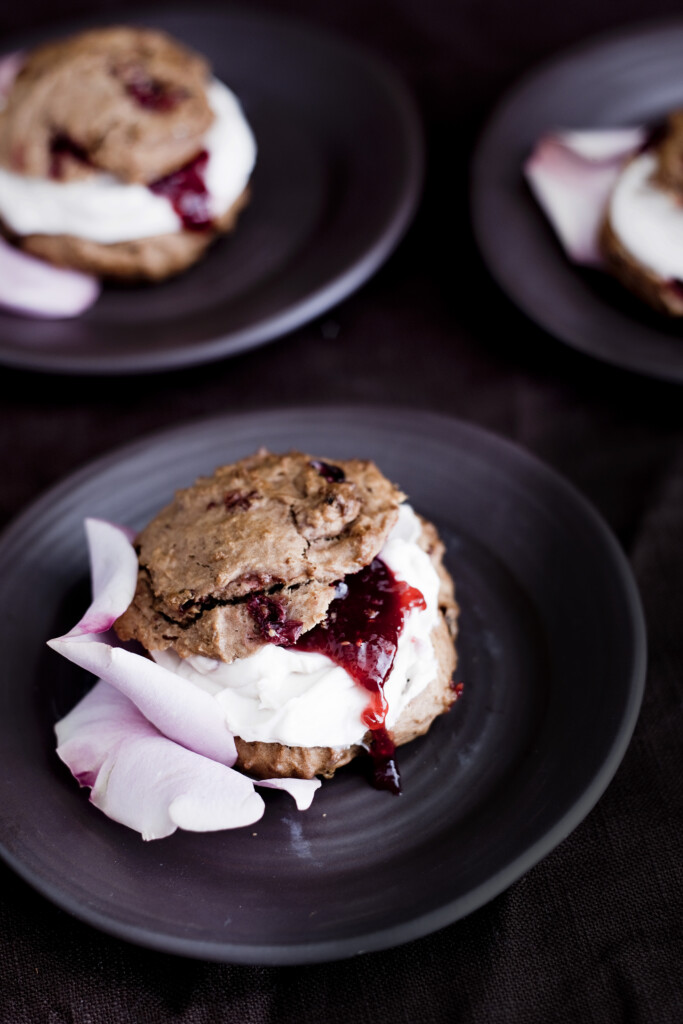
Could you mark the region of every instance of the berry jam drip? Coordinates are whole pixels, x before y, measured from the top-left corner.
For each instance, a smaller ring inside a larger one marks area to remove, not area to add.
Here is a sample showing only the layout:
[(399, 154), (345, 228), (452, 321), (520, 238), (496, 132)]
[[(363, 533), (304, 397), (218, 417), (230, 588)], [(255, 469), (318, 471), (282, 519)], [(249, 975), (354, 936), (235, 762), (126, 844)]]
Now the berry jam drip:
[(338, 584), (335, 598), (329, 606), (327, 620), (304, 634), (291, 646), (301, 651), (322, 653), (346, 670), (358, 684), (369, 692), (369, 701), (361, 719), (372, 732), (370, 752), (374, 766), (374, 785), (400, 793), (400, 778), (394, 760), (395, 747), (385, 727), (385, 721), (388, 708), (383, 687), (393, 665), (399, 637), (407, 612), (414, 608), (426, 609), (425, 600), (420, 591), (397, 579), (383, 561), (377, 558), (358, 573), (347, 576), (342, 584)]
[(310, 464), (328, 483), (340, 483), (345, 481), (345, 473), (340, 467), (318, 460), (311, 460)]
[(50, 143), (50, 159), (49, 174), (51, 178), (59, 180), (64, 176), (64, 161), (70, 158), (90, 167), (91, 165), (86, 150), (65, 134), (60, 133), (54, 136)]
[(400, 774), (395, 759), (395, 745), (385, 727), (381, 727), (373, 731), (372, 742), (370, 750), (372, 761), (372, 783), (375, 788), (388, 791), (396, 795), (401, 794), (401, 785)]
[(208, 152), (202, 151), (199, 155), (179, 170), (159, 179), (148, 186), (153, 193), (168, 198), (186, 230), (204, 230), (211, 227), (210, 198), (203, 176), (208, 160)]

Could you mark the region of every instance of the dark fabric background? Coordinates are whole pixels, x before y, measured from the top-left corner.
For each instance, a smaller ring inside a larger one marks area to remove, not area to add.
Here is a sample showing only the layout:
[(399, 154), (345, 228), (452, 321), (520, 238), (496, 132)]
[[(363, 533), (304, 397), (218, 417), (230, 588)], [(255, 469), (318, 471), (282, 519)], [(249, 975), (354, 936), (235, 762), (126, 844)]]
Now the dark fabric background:
[[(584, 823), (546, 859), (492, 903), (439, 933), (397, 949), (334, 964), (297, 968), (251, 968), (186, 961), (139, 949), (91, 930), (58, 910), (0, 865), (0, 1020), (9, 1024), (112, 1024), (116, 1022), (366, 1022), (374, 1024), (555, 1022), (683, 1022), (681, 714), (683, 679), (683, 391), (600, 365), (554, 341), (524, 319), (497, 290), (476, 257), (468, 222), (467, 183), (469, 155), (488, 111), (501, 92), (526, 68), (590, 34), (654, 15), (679, 13), (680, 5), (659, 0), (580, 0), (560, 5), (541, 0), (317, 0), (258, 1), (249, 6), (297, 14), (369, 45), (394, 64), (414, 89), (426, 123), (429, 165), (424, 200), (413, 227), (397, 252), (371, 282), (326, 317), (269, 346), (214, 366), (135, 379), (52, 378), (4, 368), (0, 374), (1, 525), (61, 476), (114, 446), (186, 419), (224, 411), (321, 401), (398, 403), (450, 413), (514, 439), (566, 475), (600, 510), (624, 546), (641, 591), (649, 630), (650, 660), (645, 701), (631, 746), (611, 786)], [(118, 10), (106, 2), (30, 0), (0, 8), (1, 32), (91, 10)]]

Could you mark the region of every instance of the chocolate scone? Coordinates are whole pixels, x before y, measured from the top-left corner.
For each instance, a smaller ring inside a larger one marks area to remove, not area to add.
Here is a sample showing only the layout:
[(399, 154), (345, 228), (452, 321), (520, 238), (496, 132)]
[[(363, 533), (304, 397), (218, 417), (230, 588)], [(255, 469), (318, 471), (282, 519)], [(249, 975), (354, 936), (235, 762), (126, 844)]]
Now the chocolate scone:
[(648, 146), (626, 163), (613, 189), (600, 235), (600, 247), (606, 268), (629, 290), (660, 313), (676, 317), (683, 316), (683, 214), (681, 207), (683, 200), (683, 110), (671, 114), (665, 126), (656, 132)]
[(119, 26), (93, 30), (38, 48), (27, 55), (0, 112), (0, 230), (16, 245), (47, 261), (106, 277), (159, 280), (183, 270), (197, 260), (216, 236), (231, 230), (249, 195), (247, 185), (255, 154), (253, 139), (233, 95), (211, 75), (208, 62), (164, 33), (148, 29)]
[(240, 766), (258, 778), (328, 776), (366, 747), (392, 748), (426, 732), (434, 718), (449, 708), (457, 695), (450, 685), (456, 661), (454, 645), (457, 613), (451, 578), (443, 566), (443, 546), (434, 527), (413, 513), (400, 490), (386, 479), (373, 463), (359, 460), (327, 461), (294, 451), (281, 456), (262, 451), (201, 479), (183, 491), (136, 537), (139, 568), (136, 597), (114, 626), (121, 639), (139, 641), (159, 663), (213, 692), (225, 708), (229, 729), (235, 734)]

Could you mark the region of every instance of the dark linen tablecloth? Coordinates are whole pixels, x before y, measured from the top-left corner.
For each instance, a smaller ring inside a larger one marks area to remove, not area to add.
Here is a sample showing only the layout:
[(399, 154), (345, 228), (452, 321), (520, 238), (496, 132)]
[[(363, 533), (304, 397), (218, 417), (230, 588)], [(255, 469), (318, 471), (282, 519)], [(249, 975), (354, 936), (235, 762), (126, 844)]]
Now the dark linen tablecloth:
[[(681, 703), (683, 694), (683, 390), (600, 364), (554, 341), (522, 316), (492, 283), (474, 248), (468, 213), (468, 163), (479, 130), (496, 99), (530, 65), (597, 31), (680, 10), (676, 2), (581, 0), (562, 6), (536, 0), (423, 0), (287, 0), (283, 3), (256, 0), (249, 7), (299, 15), (371, 47), (394, 65), (414, 90), (426, 127), (428, 163), (424, 200), (409, 234), (382, 270), (356, 294), (323, 318), (264, 348), (205, 367), (135, 378), (71, 378), (4, 369), (0, 372), (2, 477), (0, 523), (5, 524), (50, 485), (94, 456), (149, 432), (204, 415), (304, 403), (383, 403), (435, 410), (479, 424), (527, 448), (567, 477), (604, 515), (627, 554), (641, 592), (649, 636), (649, 667), (644, 703), (630, 748), (608, 790), (588, 817), (558, 848), (503, 894), (465, 919), (409, 945), (337, 963), (291, 968), (243, 967), (185, 960), (138, 948), (90, 929), (38, 896), (6, 867), (0, 865), (0, 1019), (8, 1024), (112, 1024), (118, 1022), (364, 1022), (371, 1024), (552, 1022), (677, 1022), (683, 1020)], [(0, 29), (5, 32), (92, 10), (117, 11), (111, 3), (27, 1), (2, 7)]]

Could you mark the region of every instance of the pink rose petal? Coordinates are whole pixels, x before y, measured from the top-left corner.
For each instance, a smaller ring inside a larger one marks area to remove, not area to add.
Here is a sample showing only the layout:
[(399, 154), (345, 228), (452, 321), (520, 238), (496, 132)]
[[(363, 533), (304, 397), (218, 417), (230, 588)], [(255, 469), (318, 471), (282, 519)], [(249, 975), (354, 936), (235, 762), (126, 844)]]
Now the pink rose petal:
[(37, 318), (52, 319), (70, 318), (79, 316), (97, 300), (101, 290), (100, 281), (95, 277), (72, 270), (57, 267), (20, 251), (0, 238), (0, 306), (14, 312)]
[(135, 593), (138, 571), (138, 559), (131, 542), (134, 538), (134, 532), (106, 521), (91, 518), (86, 520), (85, 525), (89, 550), (93, 601), (79, 623), (70, 630), (65, 639), (90, 634), (98, 634), (109, 630), (115, 621), (129, 606)]
[(90, 801), (112, 819), (140, 832), (145, 840), (165, 837), (179, 828), (194, 831), (210, 831), (241, 827), (260, 819), (264, 809), (263, 800), (254, 790), (251, 780), (226, 766), (188, 750), (159, 733), (127, 698), (101, 680), (93, 689), (57, 726), (58, 754), (82, 785), (92, 786)]
[(625, 160), (642, 145), (646, 137), (646, 129), (638, 128), (572, 131), (547, 135), (540, 139), (524, 166), (525, 177), (539, 204), (545, 212), (568, 256), (577, 263), (599, 267), (602, 261), (597, 241), (611, 191)]
[(318, 778), (313, 780), (289, 778), (276, 778), (265, 780), (255, 780), (255, 785), (284, 791), (294, 798), (298, 810), (307, 810), (311, 805), (316, 791), (322, 783)]
[(94, 597), (93, 602), (78, 624), (65, 636), (48, 641), (49, 646), (73, 662), (113, 685), (132, 701), (151, 723), (167, 736), (196, 752), (228, 765), (234, 764), (237, 754), (233, 738), (211, 695), (145, 657), (95, 638), (109, 629), (115, 620), (129, 605), (135, 591), (138, 563), (129, 531), (102, 520), (86, 520)]
[[(161, 838), (179, 827), (199, 831), (238, 827), (259, 819), (263, 811), (263, 800), (255, 793), (253, 781), (230, 768), (236, 759), (236, 746), (213, 696), (147, 658), (118, 646), (103, 635), (131, 601), (137, 577), (137, 561), (130, 531), (99, 519), (86, 521), (92, 574), (93, 602), (78, 624), (66, 636), (48, 641), (50, 647), (100, 678), (91, 692), (55, 726), (59, 755), (82, 785), (92, 787), (91, 800), (110, 817), (141, 832), (144, 838)], [(284, 790), (292, 795), (299, 809), (309, 808), (320, 780), (274, 779), (259, 784)]]
[(227, 765), (234, 764), (237, 754), (233, 738), (217, 703), (210, 694), (145, 657), (119, 647), (114, 647), (86, 636), (58, 638), (48, 641), (49, 646), (71, 661), (109, 683), (131, 700), (147, 719), (165, 735), (193, 751)]

